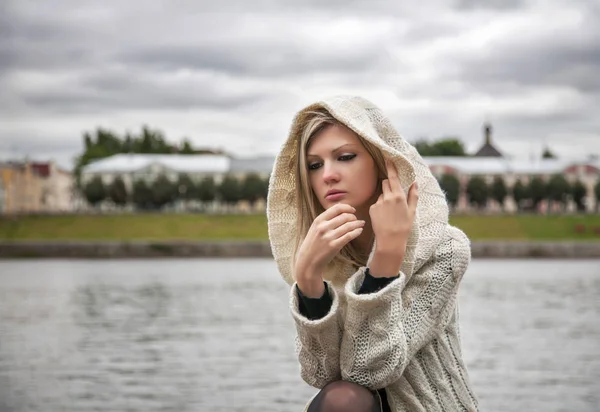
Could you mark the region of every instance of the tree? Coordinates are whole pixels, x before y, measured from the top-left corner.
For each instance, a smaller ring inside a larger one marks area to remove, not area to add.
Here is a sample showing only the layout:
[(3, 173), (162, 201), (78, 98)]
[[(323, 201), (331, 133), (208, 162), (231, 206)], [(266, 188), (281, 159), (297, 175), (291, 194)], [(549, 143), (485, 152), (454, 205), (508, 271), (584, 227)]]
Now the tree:
[(455, 207), (458, 202), (459, 195), (460, 189), (460, 184), (459, 180), (455, 175), (451, 174), (444, 174), (441, 178), (439, 183), (441, 188), (445, 192), (447, 200), (452, 207)]
[(489, 194), (488, 186), (483, 178), (478, 176), (475, 176), (469, 180), (466, 190), (469, 201), (471, 204), (475, 204), (478, 208), (482, 208), (486, 205)]
[(109, 188), (108, 193), (109, 198), (118, 206), (123, 206), (127, 203), (128, 199), (128, 194), (123, 179), (119, 176), (114, 179)]
[(177, 189), (175, 185), (164, 175), (160, 175), (153, 183), (151, 188), (152, 192), (152, 202), (155, 207), (159, 209), (172, 202), (176, 199), (177, 195)]
[(579, 180), (574, 182), (571, 188), (571, 193), (573, 200), (576, 205), (578, 211), (584, 211), (585, 207), (584, 200), (586, 197), (587, 190), (583, 183)]
[(467, 156), (463, 143), (457, 138), (444, 138), (437, 141), (430, 143), (425, 139), (420, 139), (415, 143), (415, 147), (422, 156)]
[(239, 181), (235, 178), (233, 176), (227, 175), (220, 184), (218, 188), (218, 192), (220, 196), (222, 201), (226, 204), (234, 204), (241, 200), (241, 187)]
[(600, 179), (596, 184), (594, 188), (595, 198), (596, 196), (596, 208), (597, 210), (600, 209)]
[(518, 178), (513, 186), (512, 191), (513, 197), (519, 211), (521, 210), (523, 201), (529, 199), (528, 187), (523, 184)]
[(152, 191), (150, 187), (144, 180), (139, 180), (134, 182), (133, 186), (132, 195), (132, 200), (136, 207), (142, 210), (151, 209), (153, 206), (152, 195)]
[(493, 181), (491, 188), (491, 196), (499, 205), (501, 209), (504, 209), (504, 202), (506, 197), (508, 193), (504, 179), (500, 176), (496, 176)]
[(216, 199), (217, 191), (217, 187), (214, 180), (213, 176), (205, 176), (201, 181), (197, 187), (196, 194), (195, 198), (203, 202), (210, 202)]
[(559, 202), (564, 210), (570, 191), (570, 186), (568, 182), (563, 175), (559, 174), (554, 174), (548, 181), (546, 187), (546, 195), (550, 201)]
[(198, 154), (226, 154), (221, 150), (213, 150), (207, 149), (199, 150), (195, 150), (188, 139), (184, 139), (181, 147), (175, 147), (175, 145), (168, 143), (165, 136), (160, 130), (154, 129), (144, 125), (138, 135), (127, 132), (123, 138), (116, 133), (100, 127), (91, 133), (86, 130), (83, 134), (83, 152), (75, 157), (75, 168), (74, 173), (78, 187), (80, 187), (80, 175), (83, 167), (96, 160), (121, 153), (160, 153), (164, 154), (176, 152), (187, 154), (197, 153)]
[(180, 174), (176, 185), (177, 191), (177, 198), (184, 200), (190, 200), (195, 197), (196, 187), (195, 183), (191, 179), (188, 174)]
[(106, 199), (107, 194), (105, 186), (100, 176), (96, 176), (89, 182), (84, 186), (83, 193), (87, 201), (94, 207), (95, 207), (101, 202)]
[(187, 139), (183, 139), (182, 145), (180, 150), (179, 153), (184, 154), (194, 154), (195, 152), (189, 140), (186, 138)]
[(529, 181), (528, 189), (533, 209), (537, 209), (540, 202), (547, 197), (546, 192), (546, 186), (543, 181), (540, 177), (534, 177)]
[(255, 203), (262, 196), (263, 186), (263, 180), (255, 173), (249, 173), (241, 183), (241, 200), (247, 200), (253, 208)]
[(261, 196), (260, 198), (265, 200), (266, 201), (268, 197), (268, 192), (270, 177), (270, 175), (263, 179), (263, 184), (261, 192)]

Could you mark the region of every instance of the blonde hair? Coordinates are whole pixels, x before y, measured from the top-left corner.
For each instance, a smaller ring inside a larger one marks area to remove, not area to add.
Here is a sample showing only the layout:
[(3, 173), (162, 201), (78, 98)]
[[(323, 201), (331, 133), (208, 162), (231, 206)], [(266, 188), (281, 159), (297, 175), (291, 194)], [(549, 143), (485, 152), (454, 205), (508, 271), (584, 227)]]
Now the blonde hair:
[[(316, 136), (327, 128), (335, 125), (349, 129), (346, 125), (335, 118), (325, 109), (320, 109), (307, 112), (297, 142), (297, 160), (295, 170), (296, 191), (297, 205), (297, 226), (298, 230), (293, 252), (292, 266), (294, 267), (298, 251), (315, 218), (325, 211), (311, 187), (308, 174), (306, 157), (308, 146)], [(366, 265), (369, 253), (363, 254), (349, 242), (341, 250), (327, 266), (325, 272), (331, 271), (336, 263), (350, 264), (357, 267)], [(385, 162), (383, 154), (380, 149), (356, 133), (352, 131), (358, 138), (361, 143), (374, 160), (375, 165), (378, 170), (379, 181), (387, 177)], [(381, 184), (377, 184), (375, 200), (381, 192)]]

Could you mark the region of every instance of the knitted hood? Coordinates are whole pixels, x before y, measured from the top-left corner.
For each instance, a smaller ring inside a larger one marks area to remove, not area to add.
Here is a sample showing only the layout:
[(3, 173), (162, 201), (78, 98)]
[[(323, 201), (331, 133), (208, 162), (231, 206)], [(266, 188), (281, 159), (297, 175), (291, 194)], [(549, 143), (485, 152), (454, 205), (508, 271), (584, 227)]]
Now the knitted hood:
[[(297, 160), (297, 142), (309, 111), (325, 109), (336, 119), (362, 137), (377, 146), (396, 166), (401, 184), (406, 194), (411, 184), (416, 180), (418, 184), (419, 198), (414, 226), (409, 238), (402, 269), (407, 279), (429, 259), (442, 239), (448, 223), (448, 206), (443, 191), (418, 152), (395, 130), (390, 121), (379, 108), (364, 98), (345, 96), (334, 96), (314, 103), (299, 111), (294, 118), (288, 138), (283, 144), (275, 160), (269, 182), (266, 211), (268, 222), (268, 231), (271, 249), (281, 275), (288, 284), (293, 284), (291, 261), (297, 232), (296, 222), (298, 201), (295, 188), (296, 184), (294, 171)], [(337, 261), (334, 270), (324, 275), (327, 281), (344, 281), (354, 273), (354, 269)], [(368, 262), (373, 258), (374, 244)]]

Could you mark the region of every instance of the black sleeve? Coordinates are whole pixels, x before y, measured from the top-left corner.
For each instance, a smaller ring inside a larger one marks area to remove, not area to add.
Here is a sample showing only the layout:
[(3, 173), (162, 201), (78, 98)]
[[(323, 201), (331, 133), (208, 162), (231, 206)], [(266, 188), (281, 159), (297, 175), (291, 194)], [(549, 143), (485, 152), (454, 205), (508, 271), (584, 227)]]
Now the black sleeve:
[(302, 315), (311, 320), (317, 320), (323, 318), (328, 314), (333, 302), (329, 293), (327, 283), (324, 281), (325, 290), (323, 294), (320, 298), (311, 298), (304, 296), (296, 284), (296, 289), (299, 299), (299, 310)]
[(394, 280), (399, 278), (399, 275), (393, 277), (385, 278), (381, 278), (373, 277), (370, 273), (369, 268), (366, 268), (365, 277), (362, 284), (360, 290), (359, 288), (358, 294), (367, 294), (376, 292), (382, 289)]

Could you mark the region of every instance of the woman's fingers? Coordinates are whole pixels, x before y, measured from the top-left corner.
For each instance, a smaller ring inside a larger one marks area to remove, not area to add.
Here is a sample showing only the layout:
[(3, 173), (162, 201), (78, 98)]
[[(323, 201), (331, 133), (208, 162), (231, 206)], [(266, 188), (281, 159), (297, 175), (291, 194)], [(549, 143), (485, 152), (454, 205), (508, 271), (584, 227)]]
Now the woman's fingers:
[(348, 243), (359, 236), (363, 232), (365, 221), (356, 221), (354, 222), (349, 222), (335, 230), (332, 234), (333, 239), (330, 242), (330, 246), (337, 250), (340, 250)]
[(332, 230), (336, 229), (344, 224), (344, 223), (357, 220), (357, 218), (355, 214), (349, 213), (343, 213), (324, 223), (327, 225), (328, 229)]
[(354, 207), (344, 203), (339, 203), (326, 210), (317, 217), (317, 219), (324, 221), (330, 220), (343, 213), (349, 213), (353, 214), (357, 211)]
[(387, 170), (388, 178), (391, 193), (398, 195), (402, 198), (405, 198), (404, 193), (402, 189), (397, 170), (394, 164), (388, 159), (386, 159), (386, 166)]
[(382, 179), (382, 194), (384, 198), (388, 196), (392, 195), (392, 191), (389, 180), (388, 179), (384, 179), (383, 181)]
[(409, 190), (408, 199), (408, 208), (411, 214), (411, 216), (414, 216), (417, 208), (418, 200), (418, 185), (416, 181), (411, 185), (411, 186)]

